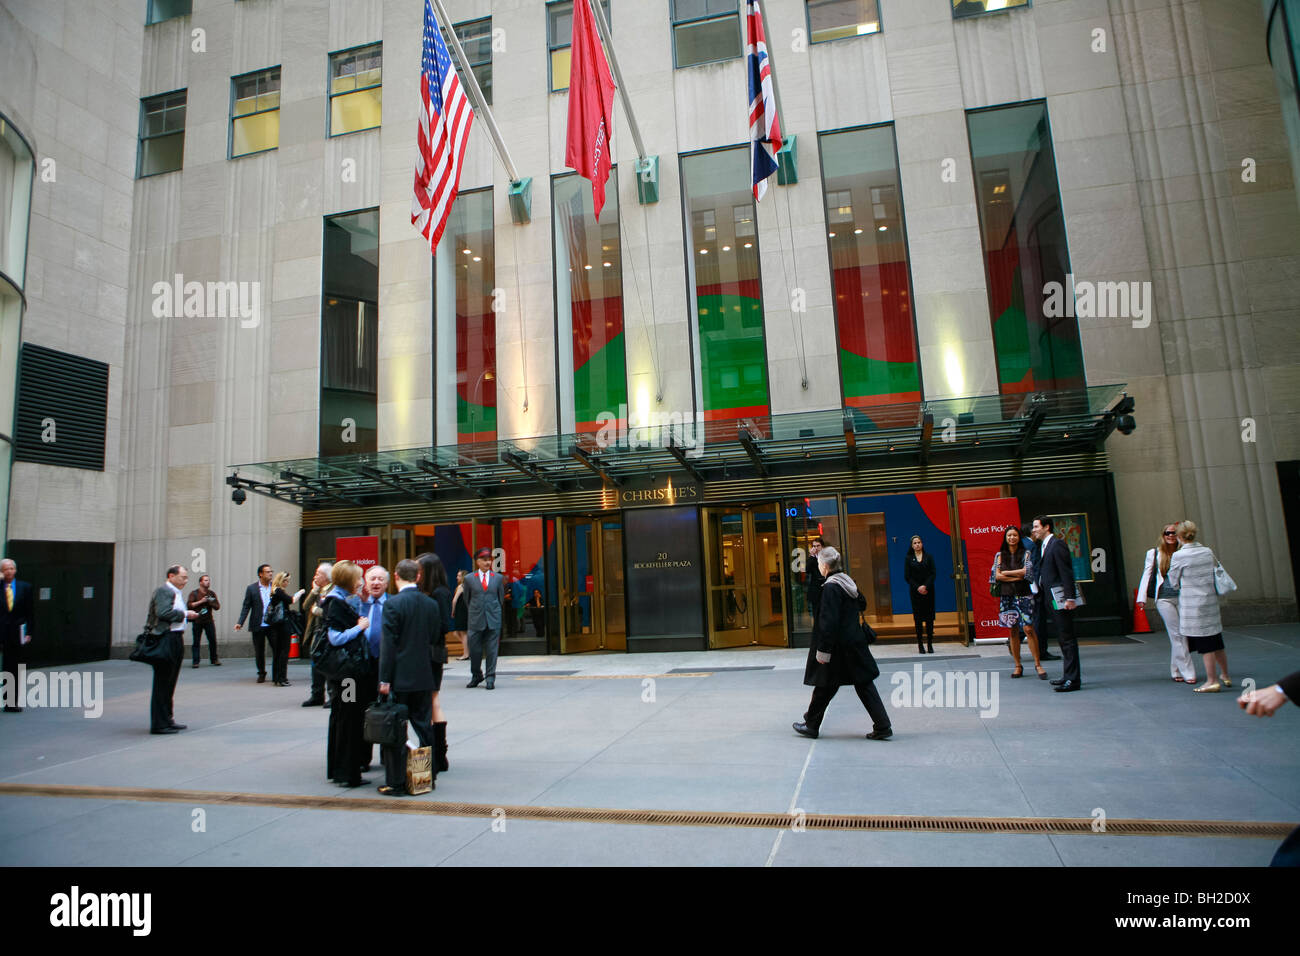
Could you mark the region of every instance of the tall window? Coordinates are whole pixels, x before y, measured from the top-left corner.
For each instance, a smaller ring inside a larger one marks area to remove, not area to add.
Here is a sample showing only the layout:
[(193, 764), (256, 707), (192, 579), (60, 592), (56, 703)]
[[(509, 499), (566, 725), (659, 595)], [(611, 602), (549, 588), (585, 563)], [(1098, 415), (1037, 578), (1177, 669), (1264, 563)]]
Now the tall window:
[(1039, 102), (969, 112), (968, 122), (1000, 387), (1002, 394), (1084, 386), (1084, 370), (1077, 319), (1062, 309), (1044, 309), (1048, 283), (1065, 284), (1070, 265), (1046, 105)]
[(820, 135), (820, 141), (842, 385), (845, 404), (856, 407), (921, 400), (916, 334), (909, 290), (909, 265), (893, 126), (881, 126)]
[(379, 210), (374, 209), (325, 218), (322, 281), (320, 456), (333, 456), (377, 452), (378, 307), (378, 254)]
[(352, 50), (332, 54), (330, 58), (330, 135), (339, 135), (381, 126), (382, 98), (382, 44), (374, 44)]
[(1011, 8), (1028, 5), (1030, 0), (953, 0), (953, 15), (957, 18), (995, 12)]
[(620, 407), (627, 403), (627, 394), (617, 176), (613, 170), (599, 224), (595, 216), (590, 182), (575, 175), (556, 176), (553, 187), (557, 338), (559, 342), (560, 428), (562, 433), (592, 431), (601, 426), (596, 417), (605, 410), (620, 418)]
[[(547, 29), (550, 77), (550, 88), (552, 92), (568, 89), (569, 84), (571, 57), (573, 0), (562, 0), (547, 4)], [(602, 0), (601, 5), (608, 22), (613, 23), (609, 19), (609, 0)]]
[(706, 422), (766, 415), (770, 411), (761, 284), (748, 146), (682, 157), (683, 196), (689, 246), (687, 251), (688, 273), (698, 321), (700, 373), (703, 415)]
[(246, 74), (232, 78), (233, 97), (231, 117), (231, 158), (277, 148), (279, 131), (280, 84), (281, 75), (279, 66), (269, 69)]
[(737, 2), (733, 0), (672, 0), (672, 23), (675, 64), (678, 68), (738, 57), (742, 54), (741, 25)]
[(0, 113), (0, 545), (7, 541), (7, 509), (15, 427), (16, 383), (18, 379), (21, 323), (31, 197), (35, 166), (33, 154), (28, 144), (4, 115)]
[(488, 105), (492, 105), (492, 36), (491, 17), (454, 25), (455, 32), (468, 61), (470, 68), (482, 91)]
[(493, 290), (495, 283), (494, 230), (491, 189), (460, 194), (452, 207), (435, 259), (435, 330), (436, 444), (494, 442), (497, 434), (496, 397), (496, 335)]
[(807, 0), (806, 7), (811, 42), (820, 42), (855, 36), (872, 34), (880, 31), (879, 0)]
[(192, 11), (192, 0), (149, 0), (146, 24), (152, 24), (182, 16), (190, 15)]
[(148, 98), (142, 100), (137, 167), (137, 177), (145, 177), (182, 169), (187, 97), (187, 92), (182, 90)]

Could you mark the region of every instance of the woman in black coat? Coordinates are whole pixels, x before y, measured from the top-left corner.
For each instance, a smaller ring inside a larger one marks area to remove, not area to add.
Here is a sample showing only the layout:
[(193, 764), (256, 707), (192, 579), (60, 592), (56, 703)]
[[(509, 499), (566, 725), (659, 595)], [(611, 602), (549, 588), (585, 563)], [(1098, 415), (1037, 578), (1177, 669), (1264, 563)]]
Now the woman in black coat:
[(919, 535), (912, 535), (911, 547), (905, 560), (904, 576), (909, 588), (916, 635), (919, 653), (927, 653), (927, 649), (922, 642), (922, 628), (925, 627), (925, 636), (929, 653), (934, 653), (933, 638), (935, 611), (934, 589), (936, 577), (936, 569), (933, 557), (926, 551)]
[(434, 685), (432, 696), (432, 724), (434, 736), (434, 750), (433, 755), (438, 773), (449, 770), (447, 759), (447, 723), (439, 698), (444, 666), (448, 659), (445, 634), (453, 629), (451, 609), (452, 597), (444, 565), (438, 555), (426, 552), (416, 558), (420, 568), (418, 588), (437, 602), (439, 609), (440, 633), (430, 636), (430, 645), (433, 665)]
[[(375, 688), (362, 686), (353, 688), (345, 695), (342, 680), (328, 679), (330, 711), (327, 745), (327, 776), (340, 786), (355, 788), (368, 783), (360, 775), (371, 746), (364, 741), (364, 711), (375, 696)], [(369, 620), (348, 602), (362, 578), (361, 569), (352, 561), (340, 561), (334, 564), (331, 574), (331, 589), (321, 601), (323, 626), (330, 645), (341, 646), (359, 638), (365, 643)], [(369, 670), (377, 682), (377, 664)]]
[(282, 571), (273, 578), (268, 615), (275, 617), (275, 623), (270, 625), (269, 632), (272, 654), (272, 678), (274, 686), (283, 687), (291, 686), (287, 676), (288, 656), (294, 627), (292, 606), (293, 600), (287, 591), (291, 574)]
[(819, 611), (805, 671), (804, 683), (814, 688), (809, 708), (802, 722), (795, 723), (792, 728), (801, 735), (816, 739), (828, 704), (841, 686), (852, 685), (873, 720), (873, 731), (865, 736), (873, 740), (884, 740), (892, 736), (891, 722), (884, 704), (873, 684), (880, 671), (869, 649), (868, 639), (858, 616), (866, 609), (866, 602), (852, 578), (840, 571), (840, 556), (834, 548), (825, 547), (817, 554), (820, 570), (825, 579), (821, 595)]

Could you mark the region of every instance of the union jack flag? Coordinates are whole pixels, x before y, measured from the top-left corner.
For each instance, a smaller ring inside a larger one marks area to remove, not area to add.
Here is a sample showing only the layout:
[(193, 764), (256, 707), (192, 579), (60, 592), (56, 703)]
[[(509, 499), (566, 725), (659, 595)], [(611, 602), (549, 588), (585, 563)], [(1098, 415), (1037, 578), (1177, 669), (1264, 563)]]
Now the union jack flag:
[(429, 0), (425, 0), (420, 90), (422, 103), (419, 121), (413, 202), (411, 214), (412, 222), (429, 243), (431, 251), (435, 253), (459, 186), (467, 140), (474, 116), (438, 27)]
[(762, 16), (758, 0), (746, 0), (746, 54), (747, 60), (753, 189), (755, 200), (761, 200), (767, 190), (767, 180), (778, 168), (776, 156), (782, 145), (781, 130), (773, 87), (771, 65), (767, 50)]

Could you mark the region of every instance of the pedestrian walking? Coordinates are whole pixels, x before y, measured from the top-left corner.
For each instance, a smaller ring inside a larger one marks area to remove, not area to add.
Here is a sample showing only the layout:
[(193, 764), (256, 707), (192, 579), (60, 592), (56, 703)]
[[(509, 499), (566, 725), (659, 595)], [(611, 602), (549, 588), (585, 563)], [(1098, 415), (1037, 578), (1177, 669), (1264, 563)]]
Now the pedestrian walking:
[(873, 731), (865, 736), (872, 740), (884, 740), (892, 736), (892, 725), (884, 704), (874, 685), (879, 669), (868, 647), (868, 636), (860, 622), (860, 616), (866, 609), (866, 600), (851, 577), (842, 571), (838, 552), (833, 547), (822, 547), (818, 554), (819, 569), (824, 579), (816, 625), (805, 671), (804, 684), (814, 688), (809, 706), (803, 721), (794, 723), (793, 729), (803, 736), (817, 738), (828, 704), (841, 686), (853, 686), (873, 722)]
[[(919, 653), (934, 653), (933, 642), (935, 611), (935, 600), (934, 591), (936, 576), (936, 566), (933, 557), (926, 551), (920, 535), (912, 535), (909, 552), (904, 561), (904, 577), (909, 589)], [(923, 643), (923, 626), (928, 649)]]
[(269, 564), (261, 564), (257, 570), (257, 580), (247, 586), (239, 618), (233, 630), (240, 632), (247, 618), (252, 639), (257, 670), (257, 683), (264, 683), (266, 678), (265, 653), (270, 627), (268, 620), (272, 587), (273, 571)]
[(1191, 653), (1201, 654), (1205, 665), (1206, 682), (1194, 690), (1199, 693), (1217, 693), (1224, 687), (1231, 687), (1220, 615), (1220, 589), (1235, 590), (1236, 586), (1224, 570), (1211, 549), (1197, 541), (1198, 529), (1194, 522), (1185, 519), (1176, 528), (1182, 546), (1171, 557), (1166, 582), (1178, 592), (1178, 625)]
[(1177, 532), (1177, 523), (1172, 522), (1165, 525), (1156, 547), (1148, 550), (1144, 560), (1144, 569), (1138, 588), (1136, 606), (1143, 609), (1148, 602), (1153, 602), (1165, 626), (1171, 645), (1170, 667), (1172, 680), (1179, 683), (1196, 684), (1196, 673), (1194, 663), (1188, 649), (1186, 637), (1181, 632), (1179, 618), (1178, 591), (1170, 585), (1167, 578), (1172, 558), (1181, 545)]

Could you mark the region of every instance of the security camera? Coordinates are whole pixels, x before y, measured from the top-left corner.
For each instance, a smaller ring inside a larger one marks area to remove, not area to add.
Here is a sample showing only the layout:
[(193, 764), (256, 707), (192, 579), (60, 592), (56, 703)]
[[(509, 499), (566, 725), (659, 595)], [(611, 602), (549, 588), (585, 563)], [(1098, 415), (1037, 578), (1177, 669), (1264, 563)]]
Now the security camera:
[(242, 487), (237, 487), (232, 491), (231, 500), (237, 505), (242, 505), (247, 498), (247, 494)]

